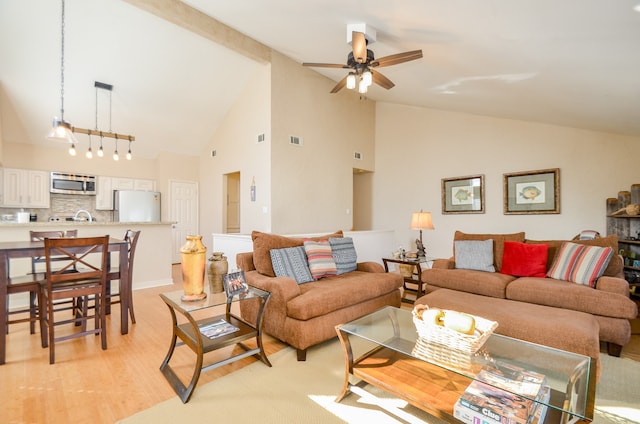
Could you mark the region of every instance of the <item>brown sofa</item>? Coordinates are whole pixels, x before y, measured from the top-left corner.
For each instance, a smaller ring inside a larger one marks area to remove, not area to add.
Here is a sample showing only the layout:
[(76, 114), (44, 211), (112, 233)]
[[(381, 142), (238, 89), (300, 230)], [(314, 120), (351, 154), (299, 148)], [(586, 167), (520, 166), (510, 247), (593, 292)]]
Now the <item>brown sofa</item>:
[[(339, 275), (301, 284), (288, 277), (276, 277), (271, 264), (270, 250), (303, 245), (303, 239), (287, 237), (253, 231), (252, 235), (254, 252), (240, 253), (236, 258), (238, 267), (243, 270), (248, 284), (272, 293), (265, 310), (263, 321), (263, 331), (297, 349), (298, 361), (305, 361), (307, 348), (336, 336), (335, 326), (360, 317), (388, 305), (400, 307), (403, 278), (397, 273), (385, 273), (383, 267), (375, 262), (358, 262), (356, 270)], [(258, 313), (258, 302), (240, 302), (241, 316), (248, 321), (255, 321)], [(342, 231), (313, 239), (319, 240), (342, 236)]]
[[(583, 312), (593, 315), (597, 320), (599, 327), (599, 341), (607, 343), (609, 355), (619, 356), (623, 346), (629, 342), (631, 333), (629, 320), (635, 318), (638, 313), (637, 306), (629, 297), (629, 286), (623, 275), (623, 264), (621, 258), (615, 253), (603, 274), (597, 281), (594, 288), (579, 284), (550, 278), (534, 277), (516, 277), (498, 272), (488, 272), (466, 269), (455, 269), (455, 255), (449, 259), (439, 259), (434, 262), (432, 268), (423, 271), (421, 277), (427, 285), (425, 292), (429, 293), (442, 288), (485, 296)], [(468, 234), (458, 231), (454, 234), (454, 240), (493, 240), (494, 268), (500, 271), (505, 241), (523, 242), (527, 244), (548, 244), (547, 271), (551, 267), (562, 244), (563, 240), (549, 240), (545, 241), (525, 240), (525, 233), (503, 234)], [(617, 236), (609, 236), (592, 240), (573, 240), (571, 242), (613, 248), (614, 252), (618, 251)], [(483, 299), (474, 297), (475, 301)]]

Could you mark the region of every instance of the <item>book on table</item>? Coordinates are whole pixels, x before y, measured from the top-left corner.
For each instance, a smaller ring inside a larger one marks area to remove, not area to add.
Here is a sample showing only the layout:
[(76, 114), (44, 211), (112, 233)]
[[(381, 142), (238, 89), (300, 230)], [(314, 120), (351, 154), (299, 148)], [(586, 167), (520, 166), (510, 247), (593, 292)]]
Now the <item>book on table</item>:
[(540, 411), (539, 405), (548, 389), (545, 375), (527, 370), (520, 367), (498, 361), (493, 366), (482, 369), (460, 397), (454, 406), (454, 416), (459, 419), (470, 424), (478, 423), (499, 424), (529, 424), (535, 415), (545, 411)]
[(214, 339), (234, 332), (239, 331), (239, 328), (227, 322), (223, 319), (214, 322), (206, 325), (201, 326), (199, 329), (201, 334), (211, 339)]

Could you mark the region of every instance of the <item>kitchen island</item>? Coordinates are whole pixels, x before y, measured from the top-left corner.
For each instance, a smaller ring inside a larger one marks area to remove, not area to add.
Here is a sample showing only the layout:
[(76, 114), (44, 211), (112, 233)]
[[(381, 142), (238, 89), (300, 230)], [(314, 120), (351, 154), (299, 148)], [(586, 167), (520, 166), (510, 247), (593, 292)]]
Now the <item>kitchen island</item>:
[[(122, 239), (127, 229), (142, 231), (137, 246), (133, 273), (133, 290), (162, 285), (172, 284), (171, 266), (172, 262), (172, 228), (173, 222), (130, 222), (60, 221), (52, 222), (45, 221), (22, 223), (0, 222), (0, 241), (26, 241), (30, 239), (29, 230), (44, 231), (78, 229), (78, 237), (109, 235), (112, 237)], [(12, 261), (11, 275), (20, 275), (30, 272), (31, 268), (30, 260), (27, 259)], [(117, 266), (117, 259), (114, 254), (112, 261), (113, 265)], [(21, 303), (21, 299), (15, 299)], [(11, 301), (13, 306), (13, 297)]]

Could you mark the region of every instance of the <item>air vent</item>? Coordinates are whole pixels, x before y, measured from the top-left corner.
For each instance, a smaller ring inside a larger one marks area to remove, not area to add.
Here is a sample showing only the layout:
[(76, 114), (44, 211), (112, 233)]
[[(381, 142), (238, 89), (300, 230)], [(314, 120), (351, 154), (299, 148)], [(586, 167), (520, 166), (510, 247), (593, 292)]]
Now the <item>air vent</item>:
[(363, 153), (358, 152), (354, 152), (354, 159), (361, 160), (362, 160), (363, 155), (361, 154)]
[(295, 136), (290, 136), (290, 143), (291, 145), (302, 146), (303, 144), (303, 140), (301, 137)]
[(265, 135), (264, 133), (257, 135), (257, 142), (260, 143), (264, 142), (265, 140)]
[(211, 153), (211, 157), (215, 157), (217, 154), (216, 150), (212, 150)]

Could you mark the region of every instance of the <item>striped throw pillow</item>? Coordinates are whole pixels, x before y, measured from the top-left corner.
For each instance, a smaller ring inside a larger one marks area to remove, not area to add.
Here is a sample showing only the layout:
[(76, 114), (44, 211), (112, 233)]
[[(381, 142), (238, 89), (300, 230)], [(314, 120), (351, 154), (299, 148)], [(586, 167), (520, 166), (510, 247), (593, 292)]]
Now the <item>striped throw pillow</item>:
[(568, 242), (564, 242), (561, 247), (553, 264), (547, 274), (548, 277), (577, 283), (594, 287), (598, 278), (602, 275), (613, 255), (613, 249), (609, 247), (590, 246)]
[(337, 267), (332, 255), (330, 244), (327, 240), (320, 241), (304, 240), (304, 248), (306, 253), (311, 274), (314, 280), (318, 280), (324, 277), (333, 276), (337, 275)]

